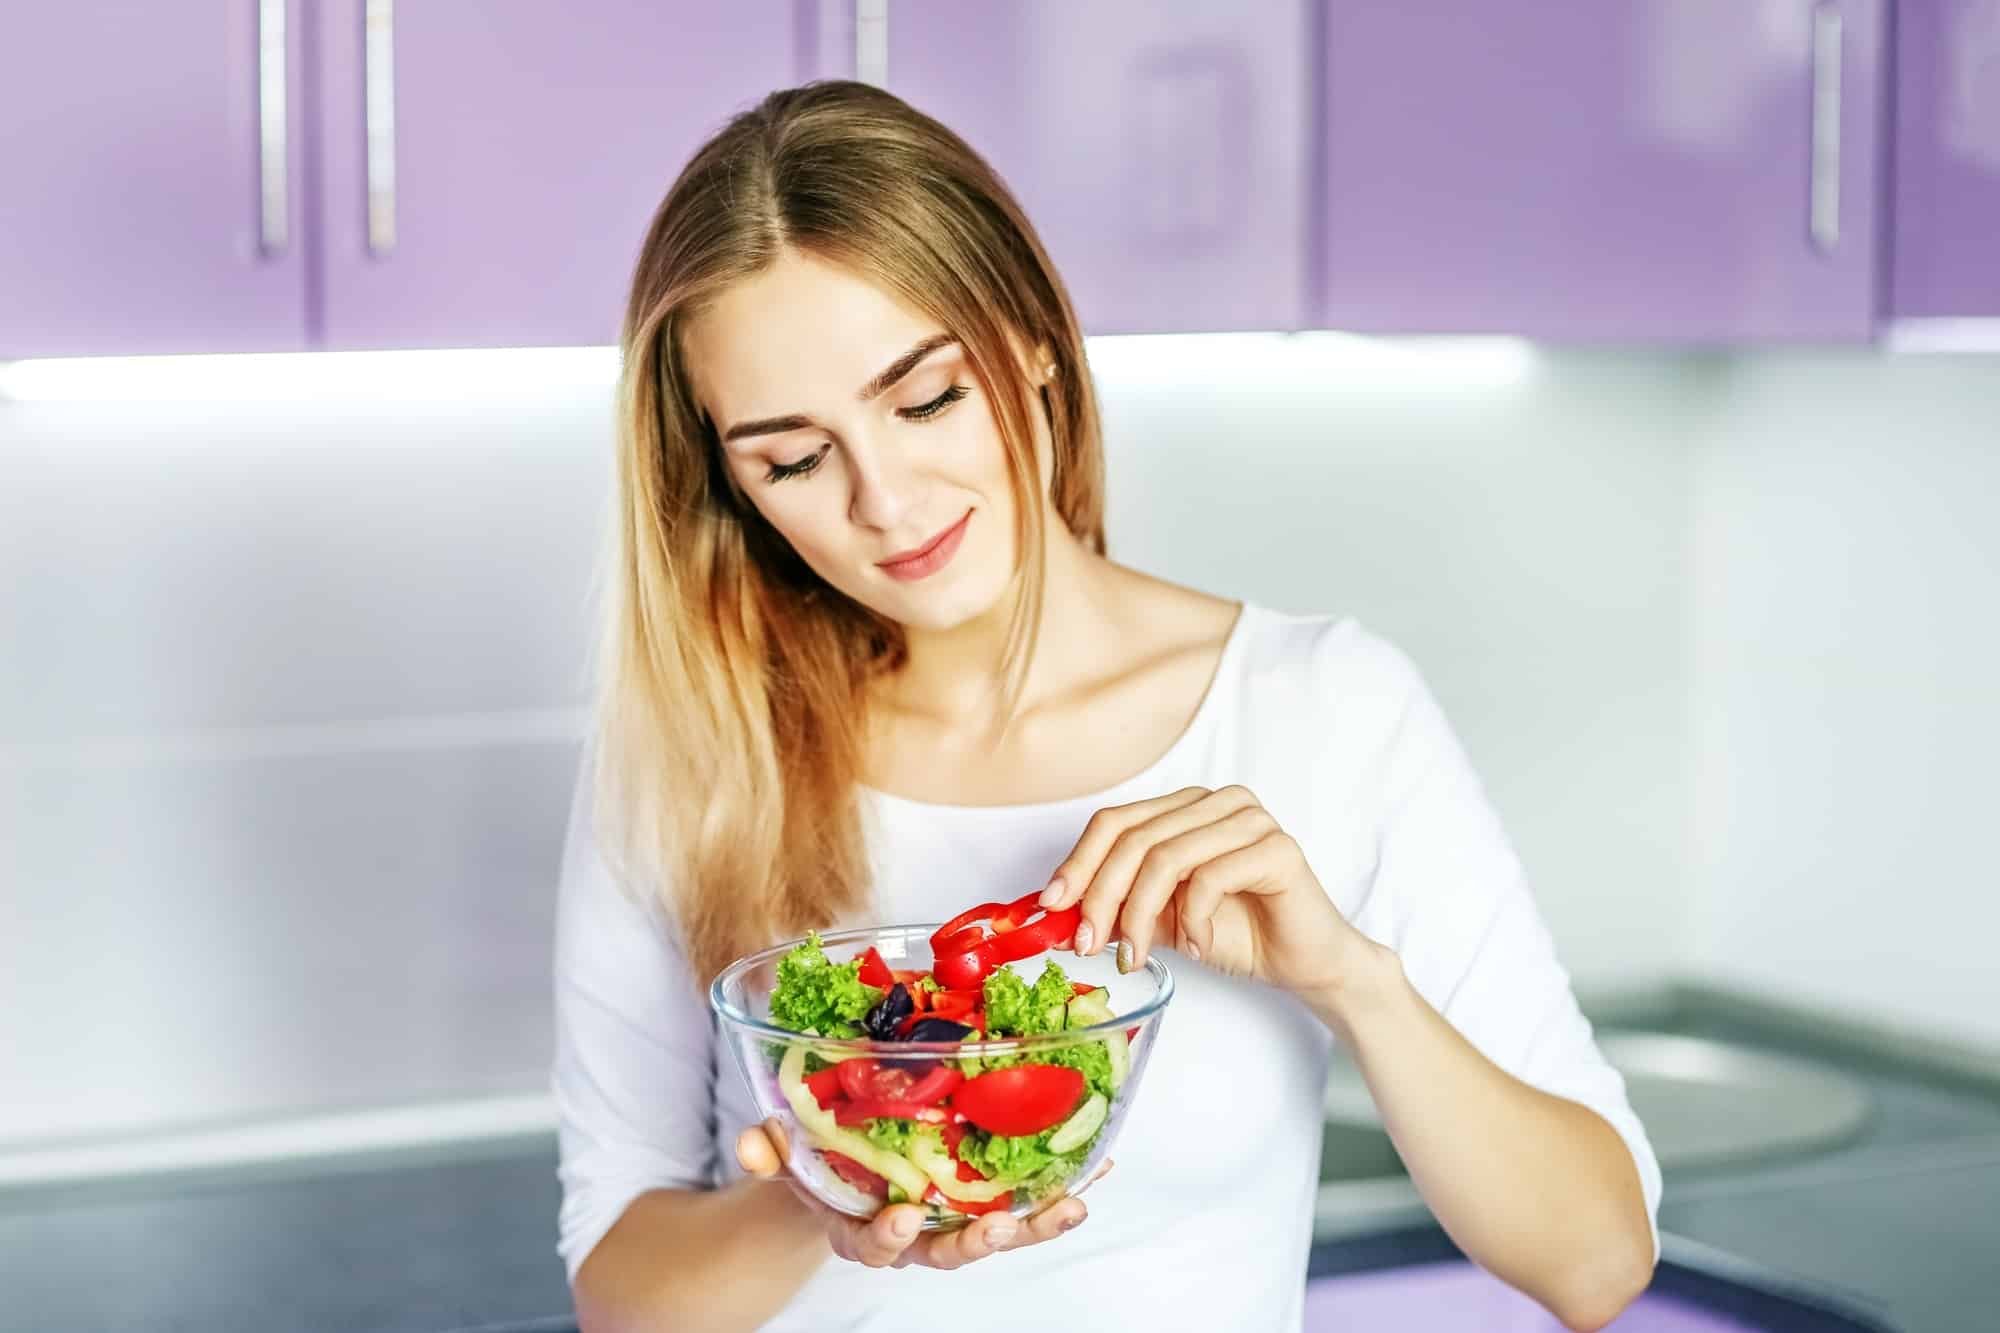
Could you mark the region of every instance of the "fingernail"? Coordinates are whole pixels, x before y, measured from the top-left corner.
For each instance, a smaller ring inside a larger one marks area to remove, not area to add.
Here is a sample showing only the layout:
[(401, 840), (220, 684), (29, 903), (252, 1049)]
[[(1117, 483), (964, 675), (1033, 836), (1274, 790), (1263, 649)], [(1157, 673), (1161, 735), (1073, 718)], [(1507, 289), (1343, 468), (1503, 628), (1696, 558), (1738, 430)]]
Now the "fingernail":
[(1074, 949), (1076, 954), (1080, 956), (1087, 954), (1093, 942), (1094, 934), (1092, 926), (1086, 921), (1079, 925), (1075, 934)]
[(1081, 1224), (1084, 1219), (1084, 1213), (1080, 1211), (1066, 1218), (1061, 1225), (1061, 1230), (1066, 1232)]
[(1133, 947), (1129, 940), (1121, 940), (1117, 946), (1116, 957), (1117, 970), (1122, 974), (1131, 972), (1136, 966)]
[(1199, 962), (1201, 955), (1200, 947), (1190, 938), (1184, 942), (1184, 952), (1191, 961)]
[(999, 1217), (990, 1222), (985, 1230), (988, 1242), (995, 1246), (1003, 1245), (1013, 1238), (1016, 1231), (1016, 1224), (1011, 1217)]
[(1048, 908), (1053, 906), (1061, 900), (1065, 887), (1062, 877), (1056, 877), (1043, 891), (1038, 900), (1040, 907)]
[(892, 1232), (897, 1238), (906, 1239), (914, 1235), (918, 1227), (918, 1219), (909, 1213), (905, 1212), (898, 1215), (892, 1222)]

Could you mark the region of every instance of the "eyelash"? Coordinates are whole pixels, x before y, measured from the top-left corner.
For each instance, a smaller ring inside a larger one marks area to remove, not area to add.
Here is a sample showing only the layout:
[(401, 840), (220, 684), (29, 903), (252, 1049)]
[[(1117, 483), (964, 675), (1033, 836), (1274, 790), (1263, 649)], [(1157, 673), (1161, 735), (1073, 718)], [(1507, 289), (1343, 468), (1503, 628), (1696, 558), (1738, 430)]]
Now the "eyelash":
[[(899, 415), (919, 423), (931, 420), (965, 397), (969, 391), (966, 386), (954, 384), (938, 397), (917, 407), (903, 410)], [(772, 464), (767, 475), (767, 482), (778, 482), (792, 477), (805, 475), (815, 470), (831, 446), (823, 446), (818, 452), (794, 464)]]

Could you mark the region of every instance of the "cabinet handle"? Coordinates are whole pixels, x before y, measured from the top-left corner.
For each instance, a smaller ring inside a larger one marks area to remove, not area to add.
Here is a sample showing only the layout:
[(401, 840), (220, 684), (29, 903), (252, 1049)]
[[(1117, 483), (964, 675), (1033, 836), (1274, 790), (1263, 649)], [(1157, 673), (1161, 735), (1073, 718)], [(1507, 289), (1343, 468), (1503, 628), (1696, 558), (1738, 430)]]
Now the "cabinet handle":
[(367, 216), (367, 244), (371, 255), (387, 255), (396, 245), (396, 197), (393, 0), (366, 0), (364, 15), (364, 74)]
[(258, 67), (259, 217), (259, 253), (271, 258), (282, 254), (288, 243), (288, 102), (286, 13), (288, 0), (258, 0), (257, 15)]
[(1828, 5), (1814, 9), (1812, 40), (1812, 98), (1810, 200), (1810, 236), (1817, 250), (1830, 254), (1840, 241), (1840, 218), (1842, 66), (1843, 15)]

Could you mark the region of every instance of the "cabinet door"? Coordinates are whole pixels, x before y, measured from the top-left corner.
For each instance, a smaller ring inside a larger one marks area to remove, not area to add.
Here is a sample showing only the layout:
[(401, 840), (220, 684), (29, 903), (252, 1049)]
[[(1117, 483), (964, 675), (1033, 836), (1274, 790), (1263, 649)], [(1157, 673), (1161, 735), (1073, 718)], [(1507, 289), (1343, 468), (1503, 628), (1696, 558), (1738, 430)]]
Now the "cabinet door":
[(1904, 317), (2000, 317), (2000, 0), (1919, 0), (1899, 6), (1896, 18), (1897, 77), (1895, 203), (1891, 313)]
[(600, 0), (572, 7), (532, 0), (322, 0), (320, 39), (324, 73), (319, 104), (324, 161), (321, 339), (330, 348), (607, 344), (616, 341), (634, 261), (653, 212), (693, 151), (733, 114), (796, 79), (804, 62), (792, 3), (711, 4), (687, 0)]
[(1223, 5), (1200, 0), (931, 0), (888, 7), (886, 86), (954, 130), (995, 167), (1019, 199), (1067, 284), (1086, 332), (1100, 333), (1299, 328), (1309, 288), (1307, 274), (1311, 43), (1308, 0), (1249, 0)]
[(1367, 331), (1516, 333), (1560, 339), (1731, 341), (1748, 339), (1859, 340), (1871, 337), (1875, 311), (1879, 112), (1882, 108), (1884, 0), (1552, 0), (1476, 7), (1457, 0), (1328, 0), (1324, 48), (1324, 277), (1319, 318), (1329, 326)]
[[(0, 48), (0, 357), (298, 348), (305, 335), (299, 192), (301, 112), (296, 0), (188, 0), (170, 5), (139, 0), (65, 0), (58, 4), (10, 4)], [(259, 62), (260, 35), (269, 45), (269, 59)]]

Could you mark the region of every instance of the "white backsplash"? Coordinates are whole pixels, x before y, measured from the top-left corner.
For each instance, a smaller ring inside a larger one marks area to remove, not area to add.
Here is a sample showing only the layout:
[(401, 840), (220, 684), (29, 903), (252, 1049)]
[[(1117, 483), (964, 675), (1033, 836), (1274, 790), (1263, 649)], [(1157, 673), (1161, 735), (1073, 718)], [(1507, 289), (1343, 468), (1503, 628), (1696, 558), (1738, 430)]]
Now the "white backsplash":
[[(603, 389), (564, 388), (497, 401), (273, 404), (222, 408), (0, 403), (0, 1013), (0, 1149), (271, 1115), (545, 1088), (552, 883), (583, 716), (588, 592), (607, 492), (609, 404)], [(1658, 352), (1549, 353), (1525, 382), (1378, 381), (1233, 366), (1172, 378), (1137, 370), (1128, 345), (1103, 358), (1114, 556), (1167, 577), (1289, 609), (1352, 612), (1412, 653), (1462, 734), (1525, 858), (1565, 960), (1585, 987), (1642, 983), (1690, 966), (1787, 989), (1947, 1021), (1978, 996), (1935, 975), (1986, 955), (1996, 922), (1971, 783), (1996, 740), (1991, 621), (2000, 538), (1887, 499), (1949, 489), (1945, 512), (1969, 519), (2000, 486), (1990, 363), (1856, 365), (1845, 355), (1788, 357), (1768, 370)], [(1829, 715), (1855, 740), (1830, 804), (1805, 813), (1778, 800)], [(1885, 640), (1829, 642), (1850, 664), (1821, 672), (1797, 653), (1850, 613), (1893, 627)], [(1848, 564), (1774, 562), (1782, 548), (1830, 549), (1825, 513), (1850, 511)], [(1907, 956), (1861, 908), (1886, 893), (1929, 952)], [(1936, 800), (1907, 800), (1912, 755), (1933, 763)], [(1944, 592), (1918, 623), (1906, 602), (1919, 573)], [(1908, 969), (1853, 976), (1822, 963), (1870, 956)], [(1968, 1026), (2000, 1042), (1999, 1004)], [(1920, 431), (1876, 398), (1923, 406)], [(1872, 559), (1910, 576), (1852, 579)]]

